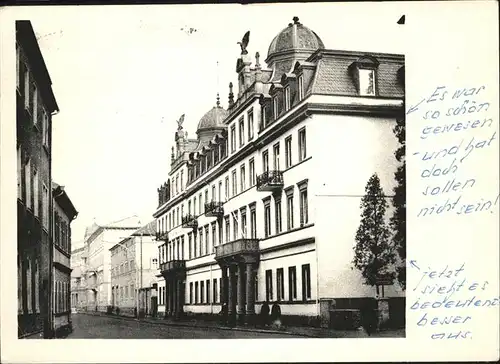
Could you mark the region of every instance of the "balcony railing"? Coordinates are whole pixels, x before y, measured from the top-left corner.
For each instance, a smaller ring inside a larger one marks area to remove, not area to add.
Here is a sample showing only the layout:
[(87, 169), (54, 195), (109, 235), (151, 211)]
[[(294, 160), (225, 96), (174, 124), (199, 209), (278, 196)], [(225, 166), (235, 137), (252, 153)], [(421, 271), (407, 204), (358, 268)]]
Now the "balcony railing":
[(156, 240), (159, 241), (166, 241), (167, 239), (168, 234), (166, 232), (162, 233), (158, 232), (156, 234)]
[(179, 270), (184, 270), (185, 268), (185, 260), (172, 260), (160, 264), (160, 270), (162, 273), (166, 273)]
[(220, 217), (224, 215), (223, 202), (214, 201), (210, 201), (212, 202), (205, 203), (205, 215), (208, 217)]
[(249, 239), (243, 238), (220, 245), (215, 247), (216, 251), (216, 259), (232, 256), (240, 254), (255, 254), (259, 252), (259, 239)]
[(257, 177), (257, 191), (273, 191), (278, 189), (282, 189), (284, 185), (283, 176), (282, 172), (278, 170), (271, 170), (263, 173)]
[(186, 215), (182, 217), (182, 227), (185, 228), (189, 228), (196, 229), (198, 225), (198, 223), (195, 216), (191, 215)]

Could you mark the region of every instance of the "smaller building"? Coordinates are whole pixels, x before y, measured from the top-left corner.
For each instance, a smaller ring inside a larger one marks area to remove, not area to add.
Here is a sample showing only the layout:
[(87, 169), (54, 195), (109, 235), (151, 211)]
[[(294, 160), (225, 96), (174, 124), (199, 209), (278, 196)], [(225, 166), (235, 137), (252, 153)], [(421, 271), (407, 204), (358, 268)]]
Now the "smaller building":
[(72, 271), (71, 272), (71, 308), (72, 312), (79, 312), (84, 311), (87, 306), (87, 296), (85, 280), (83, 274), (85, 264), (86, 254), (85, 248), (83, 245), (82, 247), (75, 249), (71, 252), (71, 260), (70, 262)]
[(156, 279), (156, 273), (158, 268), (157, 247), (155, 238), (156, 232), (156, 221), (153, 221), (142, 227), (126, 238), (116, 244), (110, 249), (111, 259), (111, 302), (114, 312), (130, 316), (134, 316), (138, 313), (145, 315), (156, 315), (157, 310)]
[(52, 313), (54, 318), (52, 329), (56, 337), (72, 331), (70, 297), (71, 266), (70, 262), (71, 252), (71, 222), (77, 217), (78, 213), (64, 189), (64, 187), (52, 182), (53, 208), (53, 259), (53, 270), (52, 274), (53, 280), (53, 298)]

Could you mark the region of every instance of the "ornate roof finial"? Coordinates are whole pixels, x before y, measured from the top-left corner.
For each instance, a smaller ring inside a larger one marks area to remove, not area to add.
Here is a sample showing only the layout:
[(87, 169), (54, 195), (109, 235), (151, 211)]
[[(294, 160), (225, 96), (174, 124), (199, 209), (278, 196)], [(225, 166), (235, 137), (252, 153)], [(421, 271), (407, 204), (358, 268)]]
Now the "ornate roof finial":
[(296, 15), (295, 17), (293, 17), (294, 24), (300, 24), (299, 19)]
[(217, 97), (216, 106), (219, 107), (220, 107), (220, 99), (218, 91), (217, 93)]
[(260, 65), (259, 60), (260, 56), (259, 52), (256, 52), (255, 56), (256, 62), (256, 67), (260, 67)]
[(234, 102), (233, 85), (233, 84), (231, 81), (229, 84), (229, 106), (231, 106)]

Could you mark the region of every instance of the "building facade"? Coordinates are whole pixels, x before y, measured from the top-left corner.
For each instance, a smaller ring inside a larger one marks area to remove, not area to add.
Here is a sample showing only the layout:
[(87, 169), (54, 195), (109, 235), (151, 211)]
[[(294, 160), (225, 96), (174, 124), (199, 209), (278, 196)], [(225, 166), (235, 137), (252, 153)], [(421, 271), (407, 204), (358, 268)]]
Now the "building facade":
[(52, 329), (56, 337), (72, 332), (70, 296), (71, 266), (70, 262), (71, 252), (71, 222), (77, 217), (78, 213), (63, 187), (53, 182), (52, 184), (53, 208), (53, 261), (52, 274), (53, 298), (52, 303), (53, 327)]
[[(325, 319), (333, 303), (338, 308), (361, 308), (366, 300), (375, 296), (375, 288), (364, 284), (360, 273), (351, 267), (356, 231), (360, 222), (360, 203), (366, 183), (372, 174), (377, 173), (386, 194), (391, 195), (397, 163), (393, 154), (399, 144), (393, 132), (397, 118), (404, 118), (404, 56), (400, 55), (326, 49), (318, 35), (295, 19), (271, 41), (264, 67), (257, 52), (254, 60), (249, 56), (244, 43), (236, 65), (238, 88), (236, 97), (230, 84), (227, 110), (218, 103), (199, 120), (196, 139), (188, 139), (179, 119), (171, 161), (169, 179), (158, 189), (159, 203), (156, 211), (160, 273), (164, 279), (159, 282), (159, 310), (167, 316), (187, 314), (218, 314), (225, 304), (230, 320), (251, 322), (263, 303), (279, 303), (283, 317), (292, 322), (317, 323)], [(395, 284), (386, 287), (385, 295), (400, 301), (405, 293)]]
[(72, 249), (70, 261), (71, 267), (71, 280), (70, 284), (71, 300), (71, 308), (72, 312), (80, 312), (84, 311), (87, 306), (87, 290), (84, 277), (83, 276), (85, 256), (85, 249), (83, 246), (73, 250)]
[(111, 259), (110, 248), (114, 246), (140, 227), (139, 219), (135, 216), (105, 225), (99, 225), (95, 223), (87, 229), (84, 242), (84, 252), (80, 254), (83, 260), (81, 268), (82, 270), (81, 285), (86, 288), (86, 295), (85, 299), (86, 305), (85, 310), (106, 312), (108, 306), (112, 305), (111, 274)]
[(53, 290), (51, 277), (52, 263), (52, 190), (51, 186), (52, 118), (59, 110), (52, 88), (52, 83), (30, 21), (16, 21), (16, 75), (17, 113), (16, 117), (17, 131), (17, 175), (18, 197), (17, 210), (18, 232), (18, 336), (22, 337), (43, 331), (44, 337), (50, 337), (53, 324), (51, 294)]
[(143, 313), (151, 316), (155, 311), (157, 306), (156, 295), (152, 291), (156, 289), (158, 262), (156, 236), (156, 221), (153, 221), (134, 232), (129, 236), (110, 248), (111, 262), (111, 304), (116, 312), (125, 315), (134, 316), (138, 313)]

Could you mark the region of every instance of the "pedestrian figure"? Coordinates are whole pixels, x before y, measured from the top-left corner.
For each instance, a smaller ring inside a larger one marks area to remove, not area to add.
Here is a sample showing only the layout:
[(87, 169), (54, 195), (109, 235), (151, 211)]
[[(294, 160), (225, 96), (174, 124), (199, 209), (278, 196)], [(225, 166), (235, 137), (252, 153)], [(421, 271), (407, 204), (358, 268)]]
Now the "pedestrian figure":
[(269, 305), (267, 301), (262, 304), (260, 313), (261, 323), (264, 326), (268, 326), (269, 314)]
[(273, 327), (280, 328), (281, 326), (281, 310), (279, 305), (275, 302), (272, 306), (271, 313), (271, 320)]
[(228, 310), (227, 303), (223, 303), (221, 309), (220, 313), (223, 326), (227, 324), (228, 314)]

